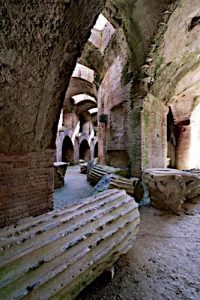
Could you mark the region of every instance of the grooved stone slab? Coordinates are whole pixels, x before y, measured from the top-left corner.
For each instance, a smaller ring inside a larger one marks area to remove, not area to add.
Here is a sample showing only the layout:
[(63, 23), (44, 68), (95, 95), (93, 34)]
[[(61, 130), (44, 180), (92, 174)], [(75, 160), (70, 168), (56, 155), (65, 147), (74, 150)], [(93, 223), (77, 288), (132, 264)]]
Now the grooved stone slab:
[(75, 299), (79, 292), (105, 270), (112, 266), (121, 254), (125, 253), (133, 246), (138, 229), (139, 219), (138, 204), (122, 190), (111, 189), (83, 200), (81, 203), (69, 206), (62, 210), (55, 211), (33, 218), (26, 219), (16, 226), (11, 226), (0, 230), (0, 299), (8, 300), (15, 299)]

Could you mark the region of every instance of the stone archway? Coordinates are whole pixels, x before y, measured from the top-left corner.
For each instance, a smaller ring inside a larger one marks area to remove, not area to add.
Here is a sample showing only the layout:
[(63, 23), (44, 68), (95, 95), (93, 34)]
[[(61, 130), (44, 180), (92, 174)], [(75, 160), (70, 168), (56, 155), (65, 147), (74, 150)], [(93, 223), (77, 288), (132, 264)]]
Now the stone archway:
[[(38, 215), (53, 209), (52, 191), (53, 187), (53, 165), (58, 122), (65, 95), (73, 70), (86, 42), (89, 38), (90, 32), (105, 4), (105, 0), (94, 0), (88, 6), (88, 1), (37, 1), (33, 3), (22, 1), (2, 2), (0, 12), (4, 25), (2, 29), (2, 46), (0, 56), (2, 70), (1, 87), (0, 154), (0, 170), (3, 165), (3, 181), (0, 188), (1, 197), (0, 227), (10, 224), (21, 218)], [(14, 125), (15, 131), (11, 130)], [(17, 201), (10, 200), (17, 198)]]
[(82, 159), (88, 161), (90, 158), (90, 147), (88, 141), (84, 139), (81, 143), (80, 145), (79, 152), (79, 159)]
[(169, 111), (167, 115), (167, 161), (168, 159), (167, 165), (168, 167), (175, 168), (176, 164), (176, 128), (174, 123), (174, 119), (171, 107), (169, 107)]
[(62, 161), (65, 162), (69, 162), (72, 166), (74, 163), (74, 147), (72, 142), (69, 136), (66, 136), (63, 141), (62, 150)]

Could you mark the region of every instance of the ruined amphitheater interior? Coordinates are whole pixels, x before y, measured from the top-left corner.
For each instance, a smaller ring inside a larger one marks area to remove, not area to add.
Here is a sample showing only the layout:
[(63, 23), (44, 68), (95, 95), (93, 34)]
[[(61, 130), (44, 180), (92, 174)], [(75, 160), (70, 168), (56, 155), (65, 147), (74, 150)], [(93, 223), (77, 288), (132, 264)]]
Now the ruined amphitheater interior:
[(200, 90), (200, 0), (69, 0), (27, 1), (3, 0), (0, 5), (0, 20), (1, 28), (0, 43), (1, 85), (0, 109), (0, 300), (24, 299), (131, 300), (165, 299), (170, 300), (200, 300)]

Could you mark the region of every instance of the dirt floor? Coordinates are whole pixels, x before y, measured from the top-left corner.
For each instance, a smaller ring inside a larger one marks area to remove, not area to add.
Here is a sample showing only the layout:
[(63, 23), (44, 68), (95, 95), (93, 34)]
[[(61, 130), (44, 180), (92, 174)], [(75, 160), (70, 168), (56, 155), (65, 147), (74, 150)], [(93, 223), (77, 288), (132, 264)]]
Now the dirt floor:
[(98, 280), (80, 294), (78, 300), (138, 300), (150, 300), (167, 299), (171, 300), (186, 299), (191, 299), (200, 300), (200, 200), (198, 203), (185, 205), (185, 212), (179, 216), (166, 213), (166, 212), (157, 210), (150, 207), (144, 207), (140, 209), (141, 215), (141, 221), (140, 230), (135, 244), (128, 254), (121, 257), (115, 267), (115, 275), (112, 281), (106, 283), (102, 280)]

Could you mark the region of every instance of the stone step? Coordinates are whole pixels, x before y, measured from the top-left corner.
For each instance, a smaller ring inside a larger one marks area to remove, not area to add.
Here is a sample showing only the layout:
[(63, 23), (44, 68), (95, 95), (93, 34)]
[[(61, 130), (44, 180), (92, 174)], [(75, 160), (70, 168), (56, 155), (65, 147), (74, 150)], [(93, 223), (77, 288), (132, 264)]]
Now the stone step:
[(35, 218), (28, 219), (15, 227), (13, 226), (0, 230), (0, 236), (4, 238), (1, 242), (0, 261), (0, 299), (67, 299), (74, 299), (81, 290), (105, 270), (109, 268), (119, 257), (123, 253), (127, 252), (129, 248), (133, 246), (139, 223), (139, 217), (138, 206), (133, 199), (122, 190), (111, 189), (88, 198), (78, 204), (69, 206), (62, 210), (51, 212)]

